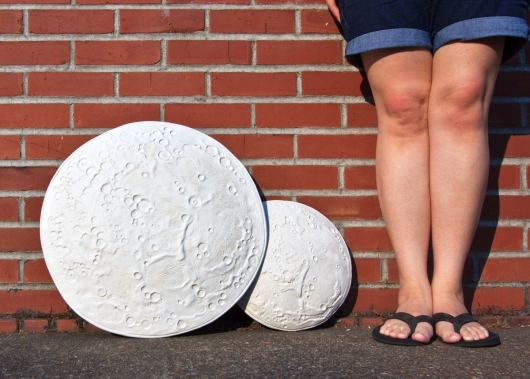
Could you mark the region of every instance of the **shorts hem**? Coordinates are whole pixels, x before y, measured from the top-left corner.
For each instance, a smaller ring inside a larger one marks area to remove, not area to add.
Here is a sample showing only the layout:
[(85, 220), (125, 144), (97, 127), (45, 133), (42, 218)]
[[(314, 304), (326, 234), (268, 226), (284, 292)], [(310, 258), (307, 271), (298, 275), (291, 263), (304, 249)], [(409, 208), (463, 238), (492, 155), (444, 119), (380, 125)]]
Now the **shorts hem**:
[(441, 30), (435, 35), (433, 51), (435, 51), (445, 44), (454, 41), (467, 41), (496, 36), (500, 36), (513, 37), (528, 40), (529, 28), (525, 20), (517, 17), (505, 16), (494, 16), (492, 17), (484, 17), (465, 20), (449, 25)]
[(368, 51), (386, 48), (401, 47), (422, 47), (432, 49), (432, 45), (431, 38), (428, 32), (423, 30), (407, 28), (397, 28), (395, 29), (389, 29), (381, 30), (364, 34), (357, 37), (348, 42), (345, 51), (346, 56), (358, 54)]

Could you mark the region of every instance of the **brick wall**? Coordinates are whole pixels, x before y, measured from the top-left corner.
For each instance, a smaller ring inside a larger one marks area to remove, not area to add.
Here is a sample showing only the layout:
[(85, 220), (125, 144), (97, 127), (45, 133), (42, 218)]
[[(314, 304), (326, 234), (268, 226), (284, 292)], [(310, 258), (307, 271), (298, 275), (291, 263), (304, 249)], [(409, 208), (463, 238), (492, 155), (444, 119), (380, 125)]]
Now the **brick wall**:
[[(366, 325), (378, 321), (370, 318), (396, 308), (397, 282), (396, 265), (377, 201), (374, 162), (377, 129), (374, 106), (369, 104), (370, 88), (361, 74), (346, 63), (341, 53), (345, 46), (322, 0), (26, 0), (20, 1), (0, 0), (0, 331), (31, 330), (79, 330), (85, 326), (69, 310), (52, 283), (44, 263), (39, 240), (39, 213), (46, 187), (58, 166), (75, 148), (108, 129), (133, 121), (154, 120), (182, 123), (213, 136), (236, 154), (246, 165), (267, 199), (288, 199), (311, 205), (333, 220), (344, 235), (355, 259), (353, 290), (340, 315), (351, 316), (346, 323)], [(475, 311), (524, 321), (529, 313), (530, 251), (530, 133), (529, 116), (530, 90), (530, 58), (524, 50), (501, 69), (490, 117), (490, 135), (492, 158), (489, 189), (479, 229), (465, 271), (467, 299)]]

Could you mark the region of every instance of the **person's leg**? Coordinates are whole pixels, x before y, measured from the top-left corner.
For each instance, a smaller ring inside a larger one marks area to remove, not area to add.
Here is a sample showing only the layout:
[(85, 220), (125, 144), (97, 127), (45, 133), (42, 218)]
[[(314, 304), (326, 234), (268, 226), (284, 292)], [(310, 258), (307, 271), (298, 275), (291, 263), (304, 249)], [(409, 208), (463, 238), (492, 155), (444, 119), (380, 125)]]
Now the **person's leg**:
[[(429, 139), (427, 123), (428, 100), (431, 85), (432, 53), (426, 49), (415, 49), (398, 48), (371, 51), (362, 53), (362, 59), (374, 97), (378, 118), (378, 133), (376, 155), (377, 186), (380, 204), (397, 260), (400, 286), (397, 312), (405, 312), (415, 315), (432, 315), (432, 302), (431, 289), (427, 275), (427, 257), (430, 229), (429, 160)], [(410, 329), (403, 321), (390, 319), (382, 327), (379, 333), (396, 338), (406, 338), (410, 336)], [(434, 333), (429, 323), (419, 323), (412, 338), (421, 342), (428, 342)]]
[[(430, 147), (430, 183), (432, 222), (432, 238), (434, 253), (434, 273), (432, 283), (433, 313), (444, 312), (454, 316), (467, 312), (463, 301), (462, 276), (464, 264), (477, 226), (486, 189), (489, 163), (487, 120), (489, 106), (502, 54), (504, 37), (493, 37), (464, 43), (460, 42), (444, 45), (434, 54), (432, 83), (428, 112)], [(461, 331), (462, 337), (454, 331), (450, 322), (439, 322), (436, 327), (436, 332), (446, 342), (456, 342), (463, 338), (469, 340), (487, 338), (487, 330), (476, 323), (466, 324)]]

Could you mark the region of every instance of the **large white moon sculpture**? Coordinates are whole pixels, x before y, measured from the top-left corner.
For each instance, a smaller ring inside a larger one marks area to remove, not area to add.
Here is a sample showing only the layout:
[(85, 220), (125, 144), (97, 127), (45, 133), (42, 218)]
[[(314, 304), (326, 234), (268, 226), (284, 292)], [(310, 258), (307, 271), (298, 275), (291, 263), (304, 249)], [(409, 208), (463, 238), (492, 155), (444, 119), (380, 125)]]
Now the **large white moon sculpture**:
[(184, 126), (159, 122), (139, 122), (125, 125), (107, 132), (86, 143), (65, 160), (51, 181), (45, 197), (41, 218), (41, 238), (45, 260), (55, 284), (65, 300), (76, 313), (99, 328), (122, 335), (137, 337), (161, 337), (179, 334), (196, 329), (218, 318), (240, 299), (258, 271), (264, 255), (267, 233), (264, 211), (256, 187), (244, 166), (222, 145), (210, 137)]
[(351, 286), (352, 274), (351, 258), (347, 247), (340, 233), (328, 219), (317, 211), (300, 203), (284, 201), (268, 201), (264, 203), (269, 226), (269, 240), (263, 265), (258, 277), (238, 304), (247, 314), (260, 323), (271, 328), (288, 331), (294, 331), (312, 328), (325, 322), (335, 313), (345, 300)]

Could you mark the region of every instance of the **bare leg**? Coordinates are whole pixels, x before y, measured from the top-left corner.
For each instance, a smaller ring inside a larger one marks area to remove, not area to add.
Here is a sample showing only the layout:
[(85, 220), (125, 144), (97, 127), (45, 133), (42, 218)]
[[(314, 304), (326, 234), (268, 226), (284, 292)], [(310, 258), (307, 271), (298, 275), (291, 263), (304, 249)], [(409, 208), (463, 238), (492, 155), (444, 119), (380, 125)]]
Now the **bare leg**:
[[(400, 290), (398, 312), (406, 312), (415, 315), (432, 315), (432, 298), (431, 289), (427, 275), (427, 257), (430, 229), (429, 156), (429, 137), (427, 125), (428, 101), (431, 83), (432, 55), (428, 50), (399, 48), (372, 51), (361, 54), (375, 100), (379, 122), (376, 156), (377, 185), (380, 204), (395, 253), (398, 265)], [(408, 338), (411, 332), (406, 324), (398, 320), (388, 320), (381, 329), (380, 333), (396, 338)], [(434, 333), (429, 323), (420, 323), (411, 338), (421, 342), (428, 342)]]
[[(487, 115), (504, 45), (504, 37), (493, 37), (472, 42), (447, 44), (434, 54), (432, 86), (428, 111), (430, 146), (430, 180), (433, 246), (434, 250), (434, 274), (432, 283), (433, 313), (444, 312), (454, 316), (467, 312), (463, 301), (462, 278), (463, 268), (479, 219), (487, 183), (489, 160), (487, 125)], [(462, 337), (454, 331), (451, 323), (441, 322), (436, 326), (436, 333), (447, 342), (457, 342), (462, 338), (469, 340), (487, 338), (487, 330), (476, 323), (466, 324), (461, 331)]]

